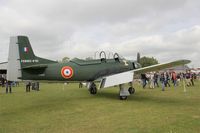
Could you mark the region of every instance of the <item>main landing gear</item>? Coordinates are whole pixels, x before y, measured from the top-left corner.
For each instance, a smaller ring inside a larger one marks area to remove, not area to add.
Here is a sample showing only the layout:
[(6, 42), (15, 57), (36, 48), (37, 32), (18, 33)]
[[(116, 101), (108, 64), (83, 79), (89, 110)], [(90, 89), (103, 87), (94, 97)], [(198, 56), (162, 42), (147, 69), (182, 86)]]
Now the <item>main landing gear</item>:
[[(135, 90), (132, 86), (131, 84), (129, 88), (126, 88), (124, 84), (120, 84), (119, 87), (120, 88), (119, 95), (119, 99), (122, 100), (126, 100), (127, 98), (130, 94), (134, 94), (135, 92)], [(90, 93), (90, 94), (94, 95), (97, 94), (97, 88), (95, 83), (93, 82), (88, 82), (87, 86)]]
[(126, 88), (125, 89), (124, 84), (119, 85), (120, 88), (119, 97), (120, 100), (126, 100), (127, 98), (130, 94), (134, 94), (135, 93), (135, 89), (131, 86), (132, 87)]
[(97, 88), (95, 83), (93, 82), (92, 81), (89, 85), (89, 90), (90, 94), (94, 95), (97, 94)]

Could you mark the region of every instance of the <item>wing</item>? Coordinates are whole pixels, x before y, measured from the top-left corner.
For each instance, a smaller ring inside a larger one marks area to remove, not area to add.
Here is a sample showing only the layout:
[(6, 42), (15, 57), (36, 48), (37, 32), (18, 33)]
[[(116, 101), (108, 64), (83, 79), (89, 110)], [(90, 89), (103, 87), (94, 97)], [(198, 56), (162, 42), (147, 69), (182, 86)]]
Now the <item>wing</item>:
[(121, 84), (128, 83), (133, 81), (133, 75), (135, 74), (139, 74), (148, 72), (153, 71), (158, 71), (166, 68), (170, 68), (173, 67), (187, 64), (191, 62), (190, 60), (179, 60), (175, 61), (166, 63), (158, 64), (142, 68), (136, 69), (129, 71), (124, 72), (112, 75), (104, 77), (102, 79), (99, 86), (99, 89), (104, 88), (105, 88)]
[(158, 64), (150, 66), (137, 69), (133, 70), (135, 74), (139, 74), (153, 71), (158, 71), (168, 68), (179, 66), (187, 64), (191, 62), (190, 60), (178, 60), (176, 61), (165, 63)]

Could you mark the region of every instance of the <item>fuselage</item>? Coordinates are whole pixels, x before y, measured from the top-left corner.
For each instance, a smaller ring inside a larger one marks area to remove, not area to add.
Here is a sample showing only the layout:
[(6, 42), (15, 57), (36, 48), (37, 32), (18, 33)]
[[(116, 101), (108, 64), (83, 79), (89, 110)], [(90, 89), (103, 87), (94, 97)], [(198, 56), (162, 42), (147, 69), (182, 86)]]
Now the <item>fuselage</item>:
[(101, 77), (110, 75), (130, 70), (135, 69), (135, 66), (133, 62), (123, 59), (117, 59), (93, 60), (81, 60), (76, 58), (65, 63), (53, 63), (49, 64), (46, 68), (37, 69), (37, 70), (32, 69), (28, 70), (24, 70), (22, 74), (24, 79), (35, 80), (46, 80), (65, 81), (93, 81)]

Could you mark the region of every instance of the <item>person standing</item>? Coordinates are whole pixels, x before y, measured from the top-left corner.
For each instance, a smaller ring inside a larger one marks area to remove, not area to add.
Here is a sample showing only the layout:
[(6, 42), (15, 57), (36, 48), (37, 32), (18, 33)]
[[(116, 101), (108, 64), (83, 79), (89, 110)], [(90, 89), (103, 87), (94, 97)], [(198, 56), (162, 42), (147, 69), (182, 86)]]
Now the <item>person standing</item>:
[(191, 80), (191, 85), (194, 86), (194, 84), (195, 74), (193, 73), (191, 73), (191, 77), (190, 82)]
[(153, 72), (150, 72), (150, 76), (149, 74), (150, 78), (149, 76), (150, 80), (150, 89), (153, 89), (154, 87), (154, 76)]
[(186, 84), (187, 86), (191, 86), (191, 73), (188, 71), (190, 70), (186, 71), (185, 77), (186, 79)]
[(5, 80), (3, 76), (1, 80), (2, 86), (3, 87), (5, 87)]
[(165, 82), (165, 86), (166, 88), (168, 84), (168, 87), (170, 87), (169, 80), (170, 82), (170, 77), (167, 71), (166, 73), (165, 71), (164, 76)]
[(36, 90), (39, 91), (40, 90), (39, 87), (40, 87), (39, 82), (36, 82)]
[(28, 81), (26, 83), (26, 92), (30, 92), (30, 89), (31, 83), (32, 82)]
[(83, 85), (81, 81), (79, 84), (79, 88), (82, 88)]
[(154, 86), (155, 86), (159, 87), (158, 80), (158, 73), (156, 71), (154, 74)]
[(7, 81), (6, 79), (6, 93), (8, 93), (8, 89), (9, 89), (9, 93), (12, 93), (12, 81)]
[(19, 81), (14, 82), (16, 83), (16, 87), (20, 86), (19, 85)]
[(141, 77), (143, 89), (144, 89), (147, 83), (147, 79), (146, 74), (141, 74)]
[(173, 70), (172, 75), (172, 77), (171, 78), (174, 85), (175, 86), (177, 86), (177, 76), (175, 72)]
[(166, 81), (164, 73), (162, 73), (160, 77), (160, 79), (162, 86), (162, 91), (166, 90), (165, 89), (165, 81)]
[(180, 86), (181, 77), (181, 73), (178, 73), (176, 77), (177, 79), (177, 81), (176, 85), (179, 86)]

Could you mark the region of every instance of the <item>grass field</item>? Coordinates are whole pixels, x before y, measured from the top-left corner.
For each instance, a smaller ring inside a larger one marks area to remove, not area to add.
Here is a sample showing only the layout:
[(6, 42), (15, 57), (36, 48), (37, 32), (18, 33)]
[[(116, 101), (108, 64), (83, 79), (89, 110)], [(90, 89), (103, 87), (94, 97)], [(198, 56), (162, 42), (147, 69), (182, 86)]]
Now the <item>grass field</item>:
[(96, 133), (100, 132), (107, 133), (180, 133), (200, 133), (200, 82), (194, 82), (196, 83), (195, 87), (191, 87), (187, 88), (187, 92), (183, 92), (183, 87), (175, 87), (168, 88), (162, 93), (161, 88), (151, 89), (143, 89), (138, 85), (136, 85), (136, 93), (128, 97), (127, 101), (122, 101), (118, 100), (118, 93), (119, 89), (114, 87), (106, 90), (102, 90), (95, 96), (89, 94), (86, 88), (78, 88), (78, 84), (74, 83), (69, 84), (64, 87), (62, 83), (45, 83), (41, 84), (41, 92), (31, 91), (31, 93), (26, 93), (23, 85), (21, 83), (20, 87), (13, 88), (13, 94), (5, 94), (5, 88), (0, 88), (0, 133)]

